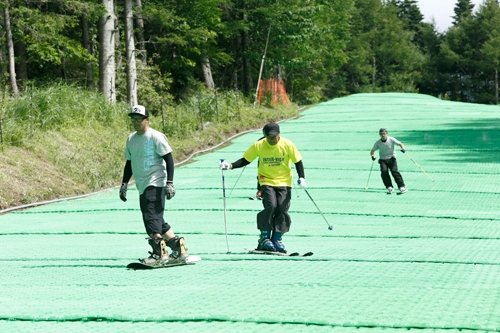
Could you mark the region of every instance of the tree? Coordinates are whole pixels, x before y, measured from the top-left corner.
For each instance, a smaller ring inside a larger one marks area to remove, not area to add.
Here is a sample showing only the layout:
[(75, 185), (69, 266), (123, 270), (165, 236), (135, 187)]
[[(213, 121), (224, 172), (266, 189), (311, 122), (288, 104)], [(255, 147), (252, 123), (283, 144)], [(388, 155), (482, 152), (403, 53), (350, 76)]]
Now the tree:
[(343, 71), (342, 75), (346, 81), (347, 92), (409, 91), (416, 91), (416, 83), (421, 79), (421, 71), (426, 60), (425, 56), (413, 42), (413, 33), (405, 29), (405, 23), (399, 19), (399, 9), (395, 2), (382, 3), (378, 0), (357, 0), (352, 22), (351, 36), (347, 51), (349, 58), (347, 64), (343, 66)]
[(125, 0), (125, 30), (126, 52), (126, 58), (127, 64), (126, 68), (127, 76), (127, 96), (130, 107), (138, 104), (137, 91), (137, 74), (136, 70), (135, 49), (134, 33), (133, 18), (133, 5), (132, 0)]
[(106, 14), (100, 17), (99, 23), (100, 31), (99, 51), (100, 82), (100, 90), (107, 98), (109, 102), (114, 103), (116, 102), (115, 71), (115, 33), (116, 17), (114, 13), (114, 0), (101, 0), (106, 10)]
[(380, 0), (356, 0), (354, 6), (352, 13), (350, 29), (350, 37), (347, 43), (346, 52), (348, 60), (342, 67), (340, 73), (338, 93), (342, 94), (357, 93), (375, 90), (375, 66), (373, 65), (375, 57), (373, 40), (378, 32), (377, 22), (379, 14), (382, 10), (382, 4)]
[(144, 63), (148, 62), (147, 61), (147, 55), (145, 47), (144, 32), (144, 22), (142, 14), (142, 8), (143, 8), (141, 0), (135, 0), (136, 6), (136, 16), (135, 14), (136, 19), (135, 20), (137, 28), (136, 39), (138, 44), (138, 48), (140, 52), (137, 55), (140, 60)]
[[(91, 53), (92, 55), (92, 47), (90, 42), (89, 33), (89, 28), (88, 21), (86, 15), (81, 15), (80, 23), (82, 31), (82, 46), (86, 49), (90, 56)], [(86, 60), (86, 77), (87, 85), (91, 90), (94, 86), (94, 83), (92, 66), (92, 62), (90, 60)]]
[(459, 24), (464, 18), (472, 16), (474, 5), (471, 0), (458, 0), (456, 4), (455, 3), (454, 11), (455, 15), (451, 17), (453, 18), (453, 20), (452, 24), (455, 25)]
[(5, 24), (6, 36), (8, 48), (9, 70), (10, 84), (13, 95), (18, 95), (19, 92), (18, 89), (16, 78), (15, 63), (14, 46), (10, 21), (9, 1), (5, 1), (5, 6), (3, 12), (3, 16)]
[(482, 75), (484, 82), (479, 86), (484, 88), (475, 93), (477, 99), (484, 103), (493, 103), (498, 104), (499, 100), (498, 92), (499, 84), (498, 72), (500, 65), (500, 7), (497, 0), (486, 0), (480, 5), (476, 15), (477, 23), (477, 29), (482, 37), (478, 56), (475, 58), (479, 60), (477, 64), (479, 71)]
[(422, 77), (417, 82), (417, 86), (419, 93), (428, 94), (436, 96), (445, 96), (447, 92), (447, 78), (446, 71), (442, 71), (446, 66), (440, 56), (441, 47), (444, 37), (444, 35), (438, 32), (436, 28), (435, 22), (430, 23), (422, 23), (421, 28), (422, 45), (420, 49), (427, 59), (422, 69)]
[(422, 21), (424, 17), (419, 8), (416, 0), (396, 0), (394, 3), (397, 7), (399, 9), (398, 14), (399, 19), (404, 23), (405, 30), (412, 32), (414, 35), (412, 39), (414, 43), (419, 46), (423, 46), (422, 37)]

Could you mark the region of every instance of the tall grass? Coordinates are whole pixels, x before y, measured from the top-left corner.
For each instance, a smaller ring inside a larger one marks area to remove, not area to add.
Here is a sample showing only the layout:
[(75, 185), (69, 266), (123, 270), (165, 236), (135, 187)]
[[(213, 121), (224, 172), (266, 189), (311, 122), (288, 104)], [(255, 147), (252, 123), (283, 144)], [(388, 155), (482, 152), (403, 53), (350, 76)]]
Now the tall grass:
[[(21, 97), (14, 99), (4, 98), (0, 106), (0, 117), (3, 121), (3, 138), (6, 151), (10, 147), (27, 151), (30, 159), (37, 158), (53, 166), (53, 171), (71, 180), (75, 185), (75, 194), (108, 188), (119, 184), (125, 162), (123, 156), (126, 138), (133, 130), (128, 117), (129, 108), (126, 103), (109, 104), (100, 94), (66, 85), (57, 85), (48, 88), (27, 90)], [(174, 151), (174, 159), (179, 161), (195, 151), (220, 142), (229, 136), (240, 131), (261, 126), (267, 122), (297, 116), (297, 106), (271, 108), (255, 107), (245, 100), (243, 96), (234, 92), (216, 92), (204, 89), (199, 89), (176, 105), (164, 105), (159, 109), (152, 110), (150, 126), (165, 133)], [(67, 195), (71, 190), (57, 190), (57, 184), (54, 184), (55, 191), (48, 191), (44, 188), (30, 189), (34, 201), (51, 199), (58, 194)], [(34, 175), (23, 174), (19, 176), (27, 178)], [(0, 175), (4, 166), (0, 160)], [(68, 186), (66, 181), (61, 182), (61, 186)], [(28, 199), (23, 198), (22, 204)], [(2, 195), (0, 186), (0, 199)]]

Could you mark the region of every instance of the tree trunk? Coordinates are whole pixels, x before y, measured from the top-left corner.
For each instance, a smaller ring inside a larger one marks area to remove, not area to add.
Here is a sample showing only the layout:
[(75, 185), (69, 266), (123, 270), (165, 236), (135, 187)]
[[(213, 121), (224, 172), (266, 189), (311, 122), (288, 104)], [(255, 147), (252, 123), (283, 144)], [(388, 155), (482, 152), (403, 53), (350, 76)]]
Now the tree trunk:
[(212, 89), (216, 88), (214, 83), (210, 65), (209, 58), (205, 55), (204, 54), (201, 58), (201, 65), (203, 74), (205, 81), (206, 84), (208, 88)]
[(138, 12), (135, 16), (136, 16), (136, 21), (135, 19), (137, 30), (136, 37), (138, 45), (138, 49), (141, 51), (137, 53), (137, 57), (144, 63), (146, 63), (147, 59), (147, 53), (145, 48), (144, 31), (144, 23), (142, 13), (142, 1), (140, 0), (135, 0)]
[[(82, 32), (82, 46), (86, 49), (89, 54), (92, 54), (92, 50), (91, 46), (89, 42), (89, 36), (88, 21), (85, 15), (82, 15), (80, 19), (81, 26)], [(92, 62), (88, 61), (86, 63), (86, 84), (88, 88), (93, 89), (94, 85), (92, 66)]]
[[(0, 46), (0, 89), (1, 91), (5, 91), (5, 87), (4, 83), (6, 83), (4, 79), (5, 76), (6, 78), (6, 74), (8, 71), (8, 66), (7, 51), (5, 43), (1, 43)], [(0, 10), (0, 22), (5, 22), (4, 17), (4, 12)], [(1, 34), (5, 36), (5, 30), (0, 27)], [(0, 133), (1, 135), (1, 131), (0, 129)]]
[(8, 3), (4, 10), (4, 18), (6, 34), (8, 50), (9, 68), (9, 72), (11, 88), (13, 95), (18, 95), (19, 92), (16, 80), (15, 60), (14, 49), (14, 43), (13, 43), (11, 27), (10, 22), (10, 17)]
[(126, 68), (127, 76), (127, 94), (129, 105), (133, 106), (138, 104), (137, 91), (137, 75), (135, 55), (134, 31), (133, 20), (133, 5), (132, 0), (125, 0), (125, 28), (126, 50), (126, 56), (127, 64)]
[(498, 75), (498, 71), (499, 70), (495, 69), (495, 104), (498, 105), (499, 101), (499, 88)]
[[(250, 62), (246, 54), (249, 50), (248, 51), (249, 45), (249, 39), (247, 31), (242, 31), (242, 51), (243, 73), (243, 89), (246, 95), (251, 91), (253, 87), (251, 73), (251, 67)], [(249, 20), (246, 14), (243, 14), (243, 20), (245, 21)]]
[(372, 92), (376, 91), (375, 90), (376, 71), (376, 57), (374, 56), (372, 60), (373, 61), (373, 65), (372, 80), (373, 91)]
[(16, 80), (21, 88), (22, 90), (23, 83), (28, 79), (27, 58), (26, 45), (23, 40), (18, 40), (14, 42), (14, 52), (17, 59), (16, 66)]
[(116, 102), (115, 71), (115, 25), (116, 17), (114, 13), (114, 5), (113, 0), (101, 0), (107, 12), (104, 16), (100, 17), (99, 23), (100, 29), (100, 44), (99, 60), (100, 70), (100, 89), (103, 94), (108, 100), (109, 102), (114, 104)]

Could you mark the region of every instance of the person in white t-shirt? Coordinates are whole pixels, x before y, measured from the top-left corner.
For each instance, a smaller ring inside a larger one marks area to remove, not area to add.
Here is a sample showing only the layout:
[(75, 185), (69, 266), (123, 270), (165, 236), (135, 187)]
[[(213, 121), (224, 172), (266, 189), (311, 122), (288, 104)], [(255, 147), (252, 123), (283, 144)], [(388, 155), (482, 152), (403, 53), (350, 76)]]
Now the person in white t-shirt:
[[(188, 254), (184, 239), (175, 235), (169, 224), (165, 222), (164, 217), (165, 199), (170, 200), (175, 196), (175, 188), (173, 183), (174, 169), (174, 163), (172, 155), (172, 150), (165, 135), (149, 127), (149, 113), (143, 105), (135, 105), (129, 115), (136, 131), (127, 137), (125, 155), (126, 163), (124, 169), (122, 183), (119, 194), (121, 200), (126, 202), (127, 187), (129, 180), (133, 175), (139, 195), (140, 207), (145, 228), (147, 233), (150, 237), (148, 241), (153, 250), (148, 258), (140, 259), (143, 263), (151, 265), (182, 262), (187, 259)], [(167, 246), (173, 250), (168, 256)]]
[(388, 132), (384, 127), (379, 130), (380, 139), (376, 141), (370, 153), (373, 162), (376, 158), (374, 155), (375, 151), (379, 149), (379, 161), (382, 180), (389, 194), (394, 192), (393, 186), (389, 172), (390, 171), (401, 193), (407, 192), (403, 178), (398, 169), (395, 150), (396, 144), (400, 147), (402, 152), (405, 153), (405, 149), (403, 144), (395, 138), (388, 136)]

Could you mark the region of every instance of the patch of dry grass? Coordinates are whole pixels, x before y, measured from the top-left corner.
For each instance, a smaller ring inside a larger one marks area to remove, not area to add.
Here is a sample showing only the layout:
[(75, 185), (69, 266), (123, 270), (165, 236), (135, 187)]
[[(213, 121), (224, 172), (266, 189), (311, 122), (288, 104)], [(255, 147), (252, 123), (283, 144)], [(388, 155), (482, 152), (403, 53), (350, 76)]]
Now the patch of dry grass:
[(78, 182), (72, 179), (59, 170), (54, 164), (39, 156), (24, 149), (14, 147), (10, 147), (1, 153), (0, 166), (0, 209), (23, 205), (35, 202), (39, 202), (57, 198), (61, 198), (80, 194), (89, 193), (89, 189), (84, 182)]

